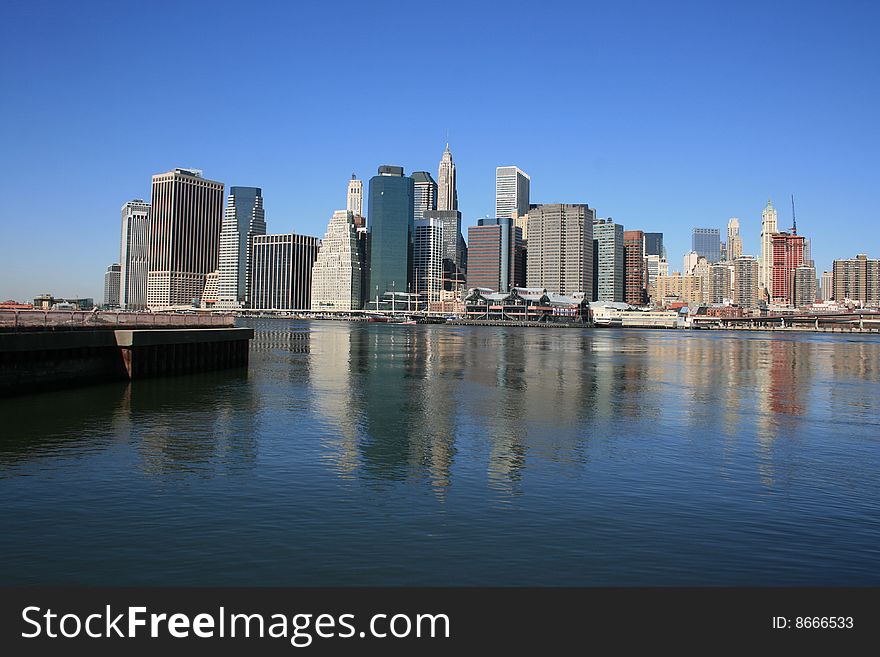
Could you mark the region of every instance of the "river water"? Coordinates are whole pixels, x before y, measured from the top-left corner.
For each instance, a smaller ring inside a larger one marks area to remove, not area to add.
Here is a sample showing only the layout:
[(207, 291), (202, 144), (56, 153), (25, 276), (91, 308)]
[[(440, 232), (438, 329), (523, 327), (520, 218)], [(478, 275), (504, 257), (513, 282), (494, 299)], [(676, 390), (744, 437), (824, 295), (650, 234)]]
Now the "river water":
[(880, 585), (880, 337), (810, 334), (423, 326), (251, 319), (256, 332), (248, 369), (112, 384), (0, 400), (3, 426), (0, 442), (0, 584), (289, 585)]

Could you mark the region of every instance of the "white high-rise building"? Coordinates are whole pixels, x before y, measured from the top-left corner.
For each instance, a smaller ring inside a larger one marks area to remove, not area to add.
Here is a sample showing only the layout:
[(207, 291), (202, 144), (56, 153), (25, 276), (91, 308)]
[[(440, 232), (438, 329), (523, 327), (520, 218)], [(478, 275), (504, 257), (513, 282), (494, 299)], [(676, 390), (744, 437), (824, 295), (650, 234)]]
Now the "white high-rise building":
[(216, 306), (220, 308), (238, 308), (247, 307), (249, 302), (248, 286), (249, 282), (249, 268), (252, 261), (252, 236), (266, 234), (266, 225), (261, 188), (232, 186), (230, 190), (220, 236), (219, 272), (217, 301)]
[(334, 212), (328, 225), (327, 230), (318, 250), (317, 258), (312, 266), (311, 283), (311, 311), (329, 310), (356, 310), (362, 307), (361, 288), (362, 270), (359, 238), (353, 220), (353, 212), (348, 210)]
[(740, 233), (740, 224), (738, 218), (734, 217), (728, 221), (727, 228), (727, 239), (726, 260), (732, 262), (742, 256), (742, 239)]
[(441, 293), (444, 288), (444, 221), (437, 217), (427, 217), (415, 222), (414, 227), (413, 256), (413, 278), (414, 292), (429, 303), (441, 301)]
[(821, 275), (821, 297), (822, 301), (827, 302), (832, 300), (834, 295), (833, 276), (833, 272), (823, 271)]
[(413, 181), (414, 197), (414, 220), (418, 221), (424, 217), (424, 213), (432, 211), (437, 209), (437, 192), (438, 188), (436, 183), (428, 172), (421, 171), (417, 171), (410, 174)]
[(439, 164), (437, 181), (438, 187), (437, 210), (458, 210), (456, 182), (456, 170), (449, 147), (448, 142)]
[(692, 275), (695, 267), (698, 263), (700, 256), (696, 251), (692, 251), (684, 256), (683, 265), (683, 271), (684, 275)]
[(759, 261), (759, 287), (769, 290), (771, 285), (773, 258), (773, 241), (772, 236), (778, 232), (777, 222), (778, 218), (777, 212), (768, 198), (768, 203), (762, 213), (761, 236), (761, 251)]
[(119, 304), (121, 308), (128, 310), (143, 310), (147, 303), (147, 279), (149, 267), (149, 239), (150, 205), (139, 198), (126, 203), (121, 209), (122, 223), (120, 253), (120, 275)]
[(347, 195), (347, 210), (355, 216), (363, 216), (363, 181), (356, 178), (354, 172), (351, 179), (348, 184)]
[(496, 218), (511, 218), (515, 219), (529, 212), (529, 198), (530, 176), (515, 166), (501, 166), (496, 168)]

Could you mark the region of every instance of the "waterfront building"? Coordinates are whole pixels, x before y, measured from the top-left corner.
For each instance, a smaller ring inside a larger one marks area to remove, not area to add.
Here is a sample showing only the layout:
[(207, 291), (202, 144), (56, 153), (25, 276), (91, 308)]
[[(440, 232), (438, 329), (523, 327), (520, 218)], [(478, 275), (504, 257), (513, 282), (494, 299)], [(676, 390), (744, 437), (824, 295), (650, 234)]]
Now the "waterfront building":
[(641, 306), (647, 303), (646, 285), (647, 281), (644, 253), (644, 232), (640, 230), (624, 231), (624, 301), (630, 305)]
[(414, 185), (412, 177), (404, 176), (403, 167), (384, 165), (379, 167), (378, 174), (370, 179), (369, 186), (369, 279), (368, 294), (364, 301), (366, 305), (377, 296), (383, 299), (385, 292), (408, 292), (411, 284), (414, 211)]
[(312, 266), (310, 304), (311, 310), (357, 310), (363, 307), (362, 289), (363, 261), (358, 231), (354, 224), (354, 216), (351, 210), (335, 211), (328, 224), (326, 232), (318, 250), (316, 260)]
[(520, 229), (516, 227), (513, 218), (500, 217), (495, 219), (485, 218), (478, 220), (478, 225), (468, 227), (468, 242), (466, 279), (468, 288), (483, 288), (498, 292), (508, 292), (511, 288), (525, 286), (525, 257)]
[(438, 177), (437, 181), (438, 187), (436, 209), (442, 211), (458, 211), (458, 206), (456, 180), (456, 169), (453, 161), (451, 152), (447, 143), (438, 168)]
[(841, 302), (847, 300), (859, 302), (866, 307), (880, 307), (880, 259), (870, 259), (864, 254), (859, 254), (853, 259), (837, 259), (833, 261), (833, 279), (834, 301)]
[(311, 306), (311, 280), (312, 268), (317, 257), (319, 245), (317, 237), (290, 234), (255, 235), (252, 240), (253, 265), (251, 269), (250, 288), (252, 292), (251, 308), (257, 310), (309, 310)]
[(715, 228), (694, 228), (692, 235), (692, 251), (696, 252), (699, 256), (704, 256), (711, 265), (721, 261), (721, 250), (720, 231)]
[(834, 295), (833, 272), (823, 271), (821, 277), (821, 293), (820, 291), (822, 301), (827, 302), (834, 299)]
[(589, 302), (593, 295), (593, 224), (596, 212), (586, 204), (542, 204), (530, 210), (528, 224), (530, 237), (526, 262), (526, 285), (530, 288), (544, 288), (558, 294), (567, 295), (583, 292)]
[(761, 250), (759, 258), (759, 286), (769, 292), (771, 288), (773, 257), (773, 241), (772, 236), (778, 232), (778, 216), (777, 211), (772, 205), (770, 199), (762, 213), (761, 232)]
[(443, 289), (450, 291), (462, 291), (465, 285), (465, 277), (467, 266), (467, 247), (461, 231), (461, 213), (456, 210), (433, 210), (425, 213), (423, 219), (441, 221), (443, 228), (442, 236), (443, 240)]
[(804, 265), (804, 238), (795, 234), (784, 232), (772, 234), (772, 261), (770, 294), (772, 303), (794, 305), (794, 273), (796, 269)]
[(516, 166), (501, 166), (496, 168), (496, 205), (495, 218), (515, 218), (529, 213), (530, 207), (529, 197), (530, 177)]
[(665, 259), (666, 255), (663, 240), (663, 232), (644, 232), (645, 248), (645, 256), (653, 255)]
[(217, 306), (220, 293), (220, 270), (207, 274), (205, 287), (200, 299), (200, 304), (201, 308), (212, 308)]
[(411, 173), (411, 177), (413, 181), (414, 197), (414, 220), (420, 220), (424, 217), (424, 213), (430, 211), (437, 209), (437, 199), (438, 189), (436, 183), (428, 172), (420, 171)]
[(121, 266), (117, 263), (113, 263), (108, 267), (104, 277), (104, 292), (103, 305), (109, 307), (119, 307), (120, 303), (120, 280)]
[(363, 181), (357, 179), (353, 172), (350, 182), (348, 182), (346, 208), (354, 217), (363, 217)]
[(705, 297), (705, 302), (713, 304), (725, 304), (729, 302), (731, 298), (731, 267), (726, 263), (717, 263), (709, 265), (707, 293)]
[(740, 224), (738, 218), (734, 217), (729, 219), (727, 226), (726, 261), (733, 262), (738, 258), (742, 256), (742, 239), (740, 233)]
[(248, 273), (251, 260), (251, 237), (266, 234), (266, 224), (261, 189), (257, 187), (231, 186), (220, 234), (219, 271), (219, 291), (217, 297), (217, 307), (228, 309), (248, 307)]
[(414, 287), (413, 292), (418, 295), (420, 300), (430, 303), (436, 303), (441, 301), (441, 294), (444, 289), (444, 223), (442, 219), (435, 217), (430, 217), (415, 221), (414, 228), (413, 263), (414, 270), (412, 278)]
[(513, 287), (509, 292), (490, 292), (486, 289), (472, 288), (465, 299), (466, 318), (476, 320), (505, 321), (526, 321), (550, 323), (555, 322), (588, 322), (590, 315), (590, 304), (584, 295), (559, 295), (542, 288)]
[(795, 269), (793, 273), (793, 305), (799, 308), (810, 306), (816, 303), (817, 298), (816, 273), (815, 268), (811, 266), (802, 266)]
[(699, 276), (683, 274), (674, 271), (671, 275), (658, 275), (655, 281), (656, 297), (656, 303), (661, 304), (673, 299), (683, 302), (690, 306), (698, 306), (704, 302), (704, 289), (705, 281), (703, 277)]
[(594, 282), (592, 299), (600, 301), (623, 302), (625, 293), (624, 284), (624, 229), (622, 224), (614, 223), (611, 218), (596, 219), (593, 223), (593, 260)]
[(147, 280), (149, 268), (149, 238), (150, 204), (140, 199), (135, 199), (124, 204), (121, 209), (122, 221), (120, 248), (120, 274), (119, 307), (128, 310), (143, 310), (147, 304)]
[(747, 308), (757, 308), (759, 301), (759, 270), (757, 260), (751, 256), (741, 256), (734, 261), (734, 295), (733, 300), (735, 304)]
[(222, 182), (205, 179), (200, 170), (178, 168), (152, 177), (152, 198), (150, 218), (149, 267), (147, 281), (147, 305), (151, 308), (178, 306), (191, 306), (198, 301), (204, 289), (207, 274), (218, 269), (219, 241), (223, 212), (224, 186)]

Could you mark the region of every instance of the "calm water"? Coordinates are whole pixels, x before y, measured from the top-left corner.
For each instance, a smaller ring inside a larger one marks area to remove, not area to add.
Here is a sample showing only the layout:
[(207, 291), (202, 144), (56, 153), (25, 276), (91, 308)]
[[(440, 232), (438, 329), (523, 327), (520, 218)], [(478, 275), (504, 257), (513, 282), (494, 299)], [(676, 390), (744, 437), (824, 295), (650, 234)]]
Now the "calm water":
[(301, 322), (266, 319), (251, 323), (257, 329), (249, 370), (100, 386), (0, 401), (3, 425), (0, 441), (0, 584), (390, 585), (405, 584), (686, 585), (880, 585), (880, 339), (872, 337), (673, 331), (555, 330)]

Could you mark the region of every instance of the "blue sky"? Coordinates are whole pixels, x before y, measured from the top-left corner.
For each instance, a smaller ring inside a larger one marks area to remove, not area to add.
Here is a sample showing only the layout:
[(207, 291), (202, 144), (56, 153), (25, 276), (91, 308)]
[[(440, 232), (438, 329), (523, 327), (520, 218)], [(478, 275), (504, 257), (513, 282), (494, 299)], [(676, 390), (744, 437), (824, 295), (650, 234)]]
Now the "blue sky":
[(780, 228), (790, 225), (790, 193), (796, 196), (799, 232), (811, 238), (818, 270), (830, 268), (832, 258), (863, 252), (880, 258), (878, 83), (880, 9), (872, 2), (685, 3), (439, 2), (232, 3), (218, 2), (55, 2), (7, 0), (0, 5), (0, 244), (0, 298), (28, 299), (39, 293), (101, 297), (105, 266), (118, 259), (119, 209), (129, 198), (149, 198), (151, 175), (179, 166), (202, 168), (207, 178), (263, 188), (269, 231), (321, 235), (333, 210), (344, 206), (345, 184), (353, 171), (366, 181), (382, 163), (435, 173), (448, 133), (458, 172), (460, 206), (466, 226), (494, 211), (494, 168), (514, 163), (532, 175), (532, 202), (585, 202), (632, 229), (665, 232), (671, 268), (679, 269), (694, 226), (724, 228), (729, 217), (740, 217), (746, 252), (757, 253), (761, 211), (769, 196), (780, 209)]

